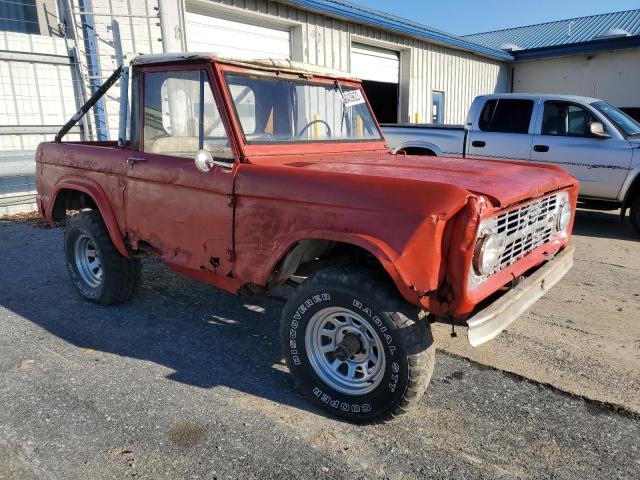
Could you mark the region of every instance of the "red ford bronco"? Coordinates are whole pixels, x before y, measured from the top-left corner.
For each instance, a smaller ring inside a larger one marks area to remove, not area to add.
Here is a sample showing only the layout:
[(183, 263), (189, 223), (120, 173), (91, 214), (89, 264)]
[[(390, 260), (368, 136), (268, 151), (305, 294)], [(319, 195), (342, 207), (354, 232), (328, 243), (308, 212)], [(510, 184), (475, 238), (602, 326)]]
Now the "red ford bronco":
[[(475, 346), (494, 338), (571, 269), (574, 249), (569, 245), (578, 188), (576, 180), (559, 168), (498, 161), (403, 156), (390, 153), (359, 82), (348, 74), (286, 61), (241, 61), (200, 54), (141, 55), (118, 69), (58, 134), (55, 142), (40, 144), (37, 154), (38, 204), (48, 223), (67, 218), (64, 244), (68, 274), (82, 296), (103, 305), (129, 301), (140, 282), (140, 258), (147, 254), (162, 258), (173, 270), (236, 294), (266, 294), (283, 283), (296, 285), (282, 313), (281, 334), (284, 357), (299, 389), (318, 405), (350, 421), (363, 422), (385, 419), (403, 413), (419, 400), (431, 379), (435, 352), (429, 322), (435, 319), (467, 324), (470, 343)], [(120, 132), (118, 142), (61, 142), (61, 138), (119, 78), (121, 93)]]

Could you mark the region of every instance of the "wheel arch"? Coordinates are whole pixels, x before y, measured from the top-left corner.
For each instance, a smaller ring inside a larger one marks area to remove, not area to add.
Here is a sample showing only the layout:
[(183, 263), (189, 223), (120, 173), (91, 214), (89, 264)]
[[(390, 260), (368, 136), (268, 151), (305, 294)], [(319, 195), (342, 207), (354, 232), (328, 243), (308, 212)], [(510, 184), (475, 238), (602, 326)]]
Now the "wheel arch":
[(309, 274), (322, 268), (335, 265), (354, 264), (371, 266), (373, 270), (379, 270), (397, 289), (402, 296), (408, 301), (413, 302), (417, 300), (415, 292), (411, 290), (403, 279), (393, 260), (396, 256), (390, 246), (380, 240), (351, 234), (345, 235), (334, 231), (333, 234), (312, 234), (302, 235), (289, 243), (277, 257), (277, 261), (273, 265), (268, 274), (267, 288), (270, 289), (285, 282), (297, 273)]
[[(395, 152), (408, 151), (417, 152), (415, 153), (406, 153), (411, 155), (416, 155), (423, 154), (431, 156), (444, 156), (444, 152), (436, 145), (431, 143), (413, 142), (408, 142), (404, 144), (395, 148), (394, 150)], [(423, 152), (425, 153), (418, 153)]]
[(80, 209), (85, 208), (98, 210), (103, 220), (115, 247), (122, 255), (128, 258), (129, 254), (109, 200), (103, 189), (97, 183), (84, 179), (67, 179), (57, 184), (52, 193), (50, 205), (45, 211), (45, 219), (50, 223), (56, 220), (61, 220), (65, 218), (67, 208), (75, 208)]
[(624, 219), (627, 210), (633, 202), (636, 196), (640, 195), (640, 170), (636, 170), (634, 178), (631, 180), (630, 185), (625, 194), (622, 202), (621, 211), (621, 218)]

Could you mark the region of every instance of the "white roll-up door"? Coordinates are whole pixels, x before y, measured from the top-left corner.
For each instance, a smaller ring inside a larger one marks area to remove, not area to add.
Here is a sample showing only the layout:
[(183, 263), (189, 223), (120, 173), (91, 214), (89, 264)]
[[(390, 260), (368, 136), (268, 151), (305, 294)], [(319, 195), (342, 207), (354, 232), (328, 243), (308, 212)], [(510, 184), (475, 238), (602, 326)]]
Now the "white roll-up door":
[(211, 52), (226, 56), (243, 59), (270, 58), (288, 59), (291, 55), (290, 32), (286, 27), (280, 28), (266, 27), (193, 12), (186, 12), (186, 20), (187, 49), (192, 52)]
[(400, 65), (398, 53), (394, 51), (370, 46), (368, 45), (353, 43), (351, 49), (351, 73), (363, 80), (390, 83), (399, 83)]

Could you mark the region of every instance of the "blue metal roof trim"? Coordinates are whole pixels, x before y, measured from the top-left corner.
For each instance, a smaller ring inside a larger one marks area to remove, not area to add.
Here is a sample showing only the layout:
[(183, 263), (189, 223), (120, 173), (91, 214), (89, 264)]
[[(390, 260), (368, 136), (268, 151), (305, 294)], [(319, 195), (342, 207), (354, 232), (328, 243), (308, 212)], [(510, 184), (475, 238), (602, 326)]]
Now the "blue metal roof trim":
[(632, 10), (568, 19), (526, 26), (481, 33), (465, 35), (461, 38), (485, 45), (489, 48), (498, 48), (502, 45), (509, 43), (514, 44), (525, 50), (546, 48), (600, 41), (597, 37), (607, 31), (614, 28), (624, 29), (632, 36), (640, 36), (640, 9)]
[(405, 19), (350, 3), (336, 0), (286, 0), (287, 3), (350, 20), (360, 23), (402, 33), (428, 41), (436, 42), (445, 45), (469, 51), (502, 60), (513, 60), (514, 56), (506, 52), (451, 35)]
[(606, 51), (636, 48), (640, 48), (640, 36), (631, 36), (627, 37), (610, 38), (572, 44), (546, 47), (524, 50), (514, 52), (516, 61), (542, 59), (575, 55), (586, 55)]

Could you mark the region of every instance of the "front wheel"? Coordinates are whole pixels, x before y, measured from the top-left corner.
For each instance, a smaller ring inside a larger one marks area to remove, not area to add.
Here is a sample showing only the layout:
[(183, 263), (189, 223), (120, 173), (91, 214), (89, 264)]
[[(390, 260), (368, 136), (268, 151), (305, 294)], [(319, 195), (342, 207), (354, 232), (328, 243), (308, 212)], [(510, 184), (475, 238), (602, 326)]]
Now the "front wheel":
[(393, 286), (371, 273), (330, 268), (316, 273), (301, 285), (289, 300), (283, 312), (281, 327), (284, 356), (297, 387), (314, 402), (332, 413), (348, 420), (360, 423), (389, 419), (406, 412), (421, 398), (429, 383), (434, 366), (435, 352), (429, 324), (421, 310), (403, 300)]

